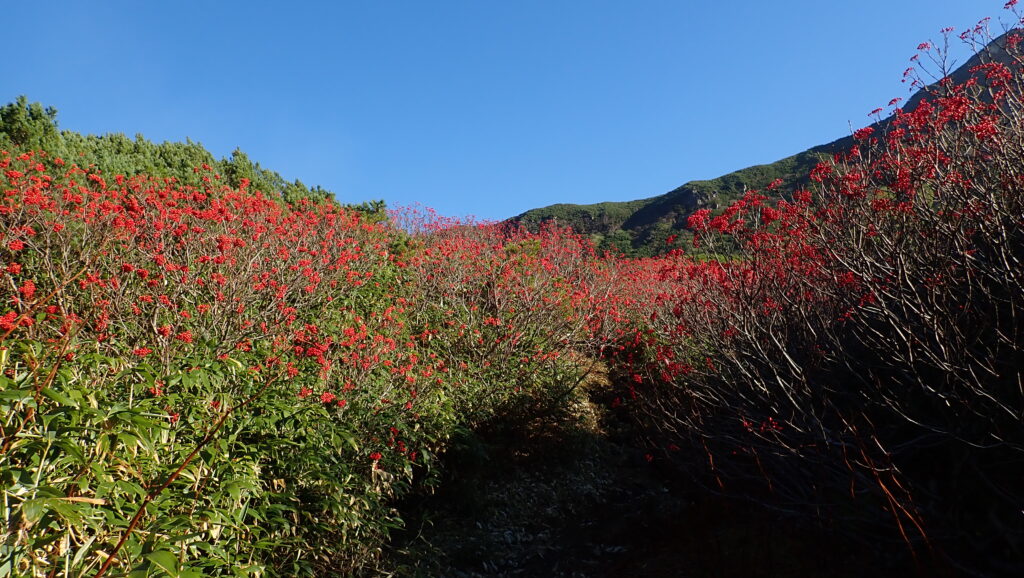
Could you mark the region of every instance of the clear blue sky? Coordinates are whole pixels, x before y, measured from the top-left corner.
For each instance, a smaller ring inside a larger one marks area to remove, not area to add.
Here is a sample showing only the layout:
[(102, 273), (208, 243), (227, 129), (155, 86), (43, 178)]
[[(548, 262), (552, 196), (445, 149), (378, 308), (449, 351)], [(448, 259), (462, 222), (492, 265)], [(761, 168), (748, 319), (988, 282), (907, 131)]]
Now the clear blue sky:
[(21, 94), (59, 110), (60, 127), (86, 133), (141, 133), (153, 141), (194, 139), (222, 157), (239, 147), (267, 168), (335, 191), (342, 202), (382, 198), (392, 206), (420, 202), (444, 214), (499, 219), (554, 202), (583, 203), (651, 197), (693, 179), (710, 178), (753, 164), (769, 162), (842, 136), (868, 122), (868, 111), (908, 92), (899, 80), (919, 42), (938, 38), (941, 27), (968, 28), (984, 16), (1005, 17), (1001, 0), (714, 1), (710, 0), (499, 0), (170, 1), (16, 1), (4, 9), (4, 70), (0, 82), (0, 99), (8, 103)]

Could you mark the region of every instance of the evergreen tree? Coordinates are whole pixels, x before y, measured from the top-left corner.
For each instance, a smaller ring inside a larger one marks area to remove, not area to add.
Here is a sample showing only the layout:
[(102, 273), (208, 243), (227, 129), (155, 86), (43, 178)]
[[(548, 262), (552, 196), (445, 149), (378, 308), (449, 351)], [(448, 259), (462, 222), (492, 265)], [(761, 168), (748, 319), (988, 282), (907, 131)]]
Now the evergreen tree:
[[(21, 95), (16, 101), (0, 107), (0, 148), (38, 149), (85, 167), (91, 167), (106, 174), (144, 175), (174, 178), (183, 185), (205, 188), (210, 185), (202, 180), (210, 175), (208, 171), (194, 171), (198, 167), (208, 166), (211, 172), (221, 175), (221, 183), (237, 189), (247, 178), (250, 190), (258, 190), (269, 196), (291, 203), (306, 199), (316, 202), (337, 202), (332, 192), (319, 186), (309, 187), (299, 180), (289, 182), (276, 172), (262, 167), (237, 147), (228, 158), (217, 159), (201, 143), (192, 141), (154, 143), (138, 133), (132, 139), (122, 133), (112, 133), (98, 136), (58, 130), (56, 109), (27, 101), (27, 97)], [(386, 205), (378, 200), (348, 206), (365, 214), (369, 220), (378, 221), (386, 219)]]
[(44, 107), (39, 103), (29, 103), (27, 98), (23, 95), (18, 97), (14, 103), (10, 103), (0, 108), (0, 144), (30, 148), (45, 148), (51, 145), (60, 138), (56, 122), (57, 110), (52, 107)]

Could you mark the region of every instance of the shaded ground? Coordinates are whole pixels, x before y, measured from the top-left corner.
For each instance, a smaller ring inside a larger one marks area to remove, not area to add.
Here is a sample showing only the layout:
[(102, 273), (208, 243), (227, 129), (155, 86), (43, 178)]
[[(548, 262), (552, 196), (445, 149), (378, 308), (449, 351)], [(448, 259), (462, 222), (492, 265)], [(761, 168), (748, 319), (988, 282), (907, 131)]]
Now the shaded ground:
[(908, 560), (896, 560), (849, 545), (823, 531), (744, 504), (718, 498), (690, 486), (633, 447), (624, 432), (615, 430), (596, 405), (582, 398), (561, 415), (546, 417), (516, 431), (495, 431), (465, 437), (448, 457), (451, 475), (436, 494), (402, 506), (410, 528), (394, 540), (384, 562), (396, 576), (505, 577), (782, 577), (829, 576), (833, 578), (914, 574)]

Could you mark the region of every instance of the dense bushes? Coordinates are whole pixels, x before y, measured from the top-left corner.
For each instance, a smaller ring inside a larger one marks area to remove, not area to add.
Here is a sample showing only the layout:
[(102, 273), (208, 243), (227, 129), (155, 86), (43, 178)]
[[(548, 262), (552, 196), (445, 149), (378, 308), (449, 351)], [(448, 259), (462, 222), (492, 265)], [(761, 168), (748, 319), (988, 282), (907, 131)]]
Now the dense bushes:
[(331, 203), (286, 206), (247, 190), (215, 186), (217, 175), (207, 173), (203, 190), (179, 186), (172, 179), (126, 178), (83, 169), (43, 152), (3, 153), (4, 229), (2, 242), (4, 312), (2, 316), (4, 441), (1, 467), (6, 489), (4, 565), (16, 574), (67, 572), (75, 575), (113, 568), (179, 573), (262, 572), (293, 574), (353, 570), (372, 561), (388, 529), (400, 523), (388, 501), (418, 479), (430, 480), (434, 456), (452, 432), (557, 396), (558, 385), (577, 382), (592, 316), (580, 303), (589, 298), (589, 277), (571, 269), (593, 259), (578, 239), (553, 233), (540, 236), (476, 225), (411, 236)]
[(557, 227), (531, 233), (509, 227), (450, 221), (412, 211), (395, 213), (389, 222), (327, 202), (285, 203), (254, 190), (244, 175), (229, 184), (207, 164), (186, 178), (122, 176), (20, 146), (0, 154), (0, 408), (3, 430), (0, 465), (4, 496), (0, 573), (28, 575), (172, 574), (320, 574), (354, 572), (372, 567), (390, 530), (402, 524), (394, 499), (433, 482), (450, 436), (462, 429), (530, 419), (569, 399), (598, 358), (622, 378), (612, 404), (638, 418), (655, 448), (648, 458), (679, 463), (715, 491), (735, 493), (793, 513), (809, 514), (858, 536), (904, 544), (919, 555), (971, 573), (1010, 572), (1024, 555), (1020, 480), (1024, 473), (1021, 307), (1024, 132), (1018, 39), (1013, 34), (961, 84), (941, 78), (915, 110), (897, 110), (881, 129), (856, 131), (857, 147), (819, 165), (809, 176), (814, 187), (773, 203), (774, 189), (749, 193), (719, 214), (697, 211), (689, 220), (700, 259), (676, 251), (658, 259), (626, 260), (597, 255), (587, 241)]
[[(809, 175), (816, 187), (773, 205), (752, 191), (716, 218), (698, 210), (689, 220), (706, 252), (724, 244), (727, 256), (701, 264), (682, 259), (659, 262), (657, 312), (643, 348), (623, 353), (649, 360), (648, 383), (635, 404), (668, 445), (688, 445), (705, 453), (709, 484), (780, 507), (834, 520), (860, 539), (903, 541), (913, 550), (969, 573), (1015, 572), (1024, 556), (1024, 519), (1020, 518), (1021, 480), (1024, 471), (1024, 395), (1022, 391), (1022, 242), (1024, 134), (1019, 33), (1013, 32), (988, 48), (966, 82), (956, 84), (943, 73), (914, 111), (896, 109), (883, 130), (865, 129), (855, 132), (856, 147), (819, 166)], [(985, 31), (980, 27), (963, 35), (974, 42)], [(922, 43), (921, 51), (933, 54), (941, 49)]]

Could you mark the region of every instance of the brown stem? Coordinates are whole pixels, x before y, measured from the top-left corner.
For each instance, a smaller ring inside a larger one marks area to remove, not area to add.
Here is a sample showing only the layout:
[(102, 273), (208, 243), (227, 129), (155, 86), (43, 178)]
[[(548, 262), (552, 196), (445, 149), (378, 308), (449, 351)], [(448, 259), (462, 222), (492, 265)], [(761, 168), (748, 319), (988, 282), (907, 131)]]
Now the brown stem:
[[(33, 398), (37, 407), (39, 406), (41, 393), (43, 389), (45, 389), (51, 385), (60, 367), (71, 340), (71, 332), (69, 331), (62, 340), (62, 345), (60, 350), (57, 354), (57, 358), (50, 372), (42, 383), (37, 382), (34, 388)], [(33, 420), (36, 414), (35, 408), (30, 407), (25, 413), (25, 417), (15, 431), (9, 435), (5, 435), (3, 445), (0, 449), (0, 455), (6, 454), (17, 437), (23, 430), (26, 424)], [(31, 369), (35, 372), (40, 366), (37, 365)]]
[(147, 507), (154, 499), (175, 481), (201, 450), (211, 442), (224, 425), (228, 417), (236, 411), (250, 404), (263, 394), (277, 380), (279, 376), (267, 380), (262, 387), (241, 403), (225, 411), (215, 425), (168, 478), (157, 488), (149, 492), (130, 522), (112, 551), (94, 576), (94, 578), (101, 578), (116, 560), (119, 551), (136, 528), (144, 515)]
[(22, 320), (30, 317), (43, 305), (48, 302), (70, 284), (83, 274), (98, 261), (103, 249), (107, 243), (110, 237), (106, 237), (103, 241), (97, 251), (97, 253), (90, 262), (85, 265), (75, 274), (63, 282), (44, 298), (36, 301), (31, 308), (16, 319), (12, 327), (0, 336), (0, 343), (6, 340)]

